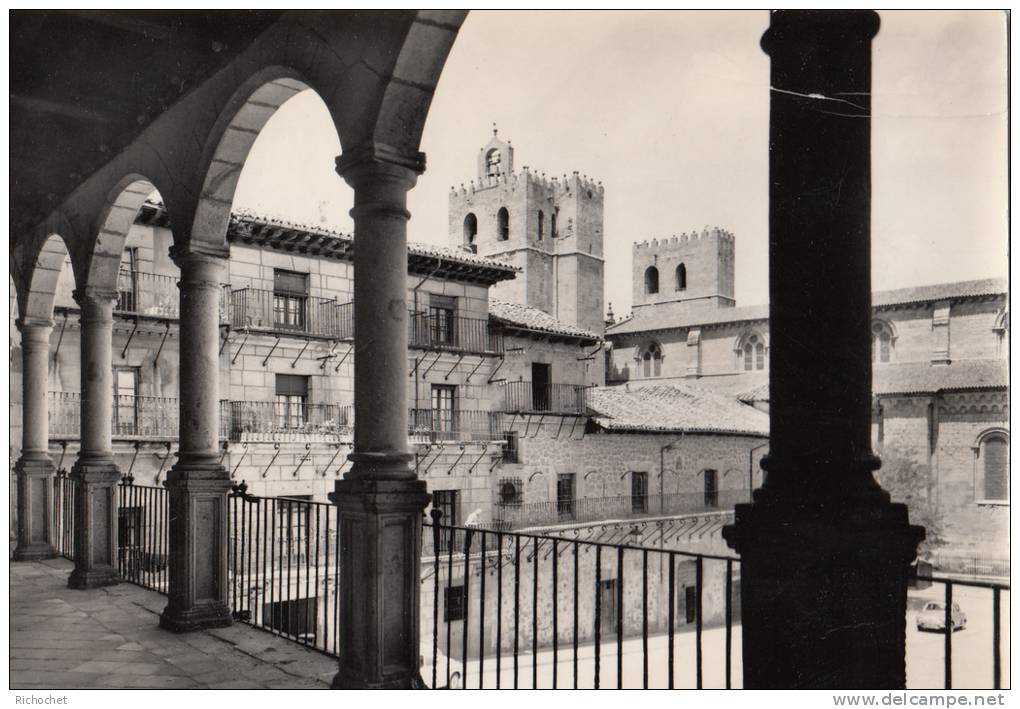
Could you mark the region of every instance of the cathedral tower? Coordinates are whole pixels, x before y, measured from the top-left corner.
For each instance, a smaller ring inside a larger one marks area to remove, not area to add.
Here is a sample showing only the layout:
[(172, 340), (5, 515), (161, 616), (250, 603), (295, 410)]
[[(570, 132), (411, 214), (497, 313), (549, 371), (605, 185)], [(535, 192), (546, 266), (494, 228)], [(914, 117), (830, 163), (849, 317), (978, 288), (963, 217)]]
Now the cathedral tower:
[(665, 239), (634, 243), (632, 261), (633, 312), (637, 314), (649, 310), (653, 305), (656, 312), (667, 316), (735, 305), (734, 289), (735, 241), (732, 233), (716, 228), (700, 231)]
[(449, 232), (451, 243), (482, 255), (497, 258), (517, 266), (521, 271), (514, 280), (502, 282), (492, 289), (492, 297), (536, 307), (561, 321), (601, 335), (604, 331), (603, 188), (601, 184), (576, 172), (558, 178), (532, 172), (527, 166), (515, 173), (513, 147), (500, 139), (494, 128), (492, 140), (478, 152), (476, 179), (451, 191), (449, 199)]

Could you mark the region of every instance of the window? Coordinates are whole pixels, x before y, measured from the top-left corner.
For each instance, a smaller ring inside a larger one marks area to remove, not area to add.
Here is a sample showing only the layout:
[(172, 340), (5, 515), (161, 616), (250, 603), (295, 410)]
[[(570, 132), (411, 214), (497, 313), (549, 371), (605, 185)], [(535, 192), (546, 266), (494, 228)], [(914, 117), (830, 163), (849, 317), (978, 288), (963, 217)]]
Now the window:
[(519, 462), (519, 434), (515, 431), (508, 431), (504, 433), (504, 438), (506, 445), (503, 451), (503, 462), (513, 464)]
[(531, 366), (532, 374), (532, 408), (536, 411), (549, 411), (552, 403), (551, 372), (551, 365), (547, 363), (543, 363), (533, 362)]
[(704, 479), (704, 505), (707, 507), (718, 507), (718, 487), (717, 470), (707, 469), (703, 471)]
[[(433, 490), (432, 495), (432, 508), (442, 513), (439, 521), (440, 527), (454, 527), (459, 525), (459, 490)], [(441, 531), (437, 553), (453, 549), (453, 532), (445, 530)]]
[(464, 246), (473, 253), (477, 253), (477, 244), (475, 243), (477, 234), (477, 219), (474, 213), (468, 213), (464, 219), (463, 230)]
[(544, 213), (541, 209), (538, 212), (538, 225), (537, 240), (543, 240), (544, 232)]
[(556, 497), (557, 512), (558, 512), (560, 519), (573, 519), (574, 513), (574, 504), (575, 474), (571, 473), (559, 474), (557, 478)]
[(122, 256), (118, 277), (118, 300), (115, 307), (116, 310), (126, 312), (137, 312), (138, 301), (137, 292), (138, 249), (134, 247), (124, 249)]
[(661, 370), (662, 356), (661, 347), (656, 343), (650, 343), (644, 350), (642, 356), (642, 371), (644, 377), (657, 377), (661, 376)]
[(554, 208), (550, 216), (551, 219), (550, 224), (550, 232), (551, 238), (555, 238), (558, 236), (557, 229), (557, 222), (558, 208)]
[(430, 294), (429, 299), (429, 318), (431, 343), (438, 345), (455, 345), (455, 337), (456, 298), (452, 297)]
[(743, 371), (747, 371), (764, 370), (766, 362), (764, 337), (756, 333), (743, 336), (739, 342), (737, 349)]
[(279, 270), (274, 270), (274, 325), (278, 328), (292, 330), (304, 330), (306, 321), (306, 309), (308, 297), (308, 274)]
[(114, 370), (113, 385), (113, 435), (122, 436), (129, 436), (138, 435), (137, 396), (138, 368), (118, 368)]
[(498, 176), (501, 172), (501, 161), (502, 157), (500, 151), (494, 147), (486, 155), (486, 172), (487, 176)]
[(275, 385), (277, 427), (282, 430), (292, 430), (302, 428), (308, 419), (307, 403), (308, 395), (308, 376), (277, 374)]
[(890, 325), (883, 321), (877, 321), (872, 324), (872, 362), (876, 362), (885, 363), (891, 361), (891, 350), (894, 337)]
[(440, 440), (447, 440), (455, 433), (455, 427), (456, 387), (445, 385), (433, 385), (431, 392), (431, 407), (432, 429), (433, 435)]
[(520, 506), (523, 502), (523, 485), (520, 478), (505, 478), (500, 480), (499, 487), (499, 504), (506, 506)]
[(685, 290), (687, 286), (687, 274), (685, 264), (682, 263), (676, 267), (676, 290), (681, 291)]
[(632, 512), (639, 513), (647, 512), (647, 497), (648, 493), (647, 472), (631, 472), (631, 490)]
[(444, 588), (444, 622), (451, 622), (464, 620), (465, 616), (465, 585), (461, 585)]
[(299, 501), (310, 501), (314, 498), (310, 495), (291, 495), (276, 500), (277, 527), (275, 553), (284, 558), (294, 556), (300, 556), (305, 550), (310, 506)]
[(645, 290), (646, 294), (657, 294), (659, 291), (659, 275), (656, 266), (652, 266), (647, 268), (644, 275), (645, 285)]
[(992, 501), (1005, 501), (1009, 499), (1008, 461), (1009, 457), (1009, 446), (1007, 433), (999, 431), (995, 431), (982, 436), (977, 451), (980, 467), (983, 477), (982, 499)]
[(505, 241), (509, 239), (509, 211), (504, 207), (499, 209), (497, 216), (497, 238), (501, 241)]

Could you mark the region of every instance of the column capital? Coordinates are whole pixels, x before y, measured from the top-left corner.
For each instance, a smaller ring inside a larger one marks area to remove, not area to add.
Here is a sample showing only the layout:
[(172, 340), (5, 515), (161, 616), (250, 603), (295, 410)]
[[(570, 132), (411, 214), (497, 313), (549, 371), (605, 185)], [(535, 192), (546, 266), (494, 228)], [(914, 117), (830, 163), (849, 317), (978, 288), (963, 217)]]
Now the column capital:
[(119, 296), (118, 291), (95, 286), (87, 286), (80, 288), (76, 288), (72, 293), (73, 298), (78, 305), (83, 308), (87, 305), (111, 303), (116, 302)]
[[(54, 321), (49, 318), (42, 318), (31, 316), (21, 316), (15, 322), (16, 326), (19, 331), (24, 337), (50, 329), (54, 328)], [(49, 335), (48, 331), (44, 336), (48, 338)]]
[(192, 267), (204, 265), (224, 266), (229, 259), (229, 247), (221, 250), (200, 242), (191, 242), (184, 246), (174, 245), (170, 247), (169, 255), (174, 262), (182, 271), (187, 267)]
[(774, 58), (785, 49), (798, 47), (853, 43), (872, 40), (880, 29), (880, 19), (877, 12), (870, 10), (777, 10), (770, 13), (770, 26), (762, 36), (761, 45), (764, 52)]
[(181, 272), (179, 287), (186, 285), (205, 285), (218, 289), (223, 281), (223, 277), (229, 258), (216, 254), (190, 250), (183, 253), (175, 253), (172, 249), (171, 256)]
[(367, 181), (385, 180), (405, 182), (408, 190), (413, 187), (418, 177), (425, 169), (425, 154), (421, 152), (408, 154), (386, 144), (370, 141), (358, 145), (338, 156), (335, 161), (337, 173), (356, 189)]

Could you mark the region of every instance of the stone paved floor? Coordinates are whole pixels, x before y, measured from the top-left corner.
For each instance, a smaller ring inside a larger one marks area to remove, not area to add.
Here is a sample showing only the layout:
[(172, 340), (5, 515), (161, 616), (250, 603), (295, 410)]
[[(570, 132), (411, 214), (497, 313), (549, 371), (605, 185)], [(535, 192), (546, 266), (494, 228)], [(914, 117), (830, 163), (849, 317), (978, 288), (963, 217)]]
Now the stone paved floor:
[(67, 589), (67, 578), (73, 565), (61, 559), (41, 562), (11, 563), (10, 612), (10, 688), (15, 689), (129, 688), (280, 689), (327, 688), (336, 670), (336, 660), (240, 623), (227, 628), (187, 634), (175, 634), (158, 628), (158, 616), (167, 601), (162, 595), (126, 583), (103, 589), (84, 591)]

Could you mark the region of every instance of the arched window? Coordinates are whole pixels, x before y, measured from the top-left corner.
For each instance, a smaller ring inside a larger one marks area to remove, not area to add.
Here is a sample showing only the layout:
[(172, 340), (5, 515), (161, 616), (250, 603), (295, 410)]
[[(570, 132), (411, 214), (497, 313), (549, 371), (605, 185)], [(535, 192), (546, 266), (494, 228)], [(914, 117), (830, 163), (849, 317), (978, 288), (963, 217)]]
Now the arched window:
[(1009, 452), (1008, 433), (996, 430), (985, 434), (980, 438), (977, 453), (979, 470), (982, 474), (983, 484), (975, 494), (984, 500), (995, 501), (1004, 501), (1009, 499), (1008, 462)]
[(509, 239), (509, 211), (504, 207), (499, 209), (497, 216), (497, 233), (499, 241), (505, 241)]
[(645, 272), (644, 278), (645, 280), (645, 290), (647, 294), (657, 294), (659, 291), (659, 274), (657, 268), (654, 266), (650, 266)]
[(738, 357), (738, 369), (749, 371), (764, 370), (766, 365), (766, 346), (764, 337), (760, 333), (753, 332), (744, 334), (738, 341), (736, 349)]
[(487, 176), (498, 176), (501, 172), (501, 154), (499, 150), (493, 147), (486, 155), (486, 172)]
[(538, 225), (537, 240), (542, 241), (544, 234), (544, 213), (541, 209), (538, 212)]
[(894, 339), (895, 339), (890, 325), (884, 321), (874, 321), (872, 325), (872, 361), (875, 362), (885, 363), (891, 361), (891, 355)]
[(995, 325), (993, 329), (997, 337), (998, 343), (998, 354), (1000, 357), (1009, 352), (1009, 312), (1005, 309), (997, 316)]
[(477, 253), (477, 246), (475, 242), (477, 231), (477, 219), (474, 213), (468, 213), (464, 219), (463, 230), (464, 246), (474, 253)]
[(657, 377), (661, 376), (662, 351), (658, 343), (653, 342), (648, 344), (644, 349), (641, 355), (642, 365), (642, 372), (644, 377)]
[(551, 238), (555, 239), (557, 236), (557, 212), (554, 208), (554, 210), (551, 214), (550, 228), (550, 232)]
[(687, 286), (687, 275), (685, 263), (681, 263), (676, 269), (676, 290), (681, 291), (685, 290)]

